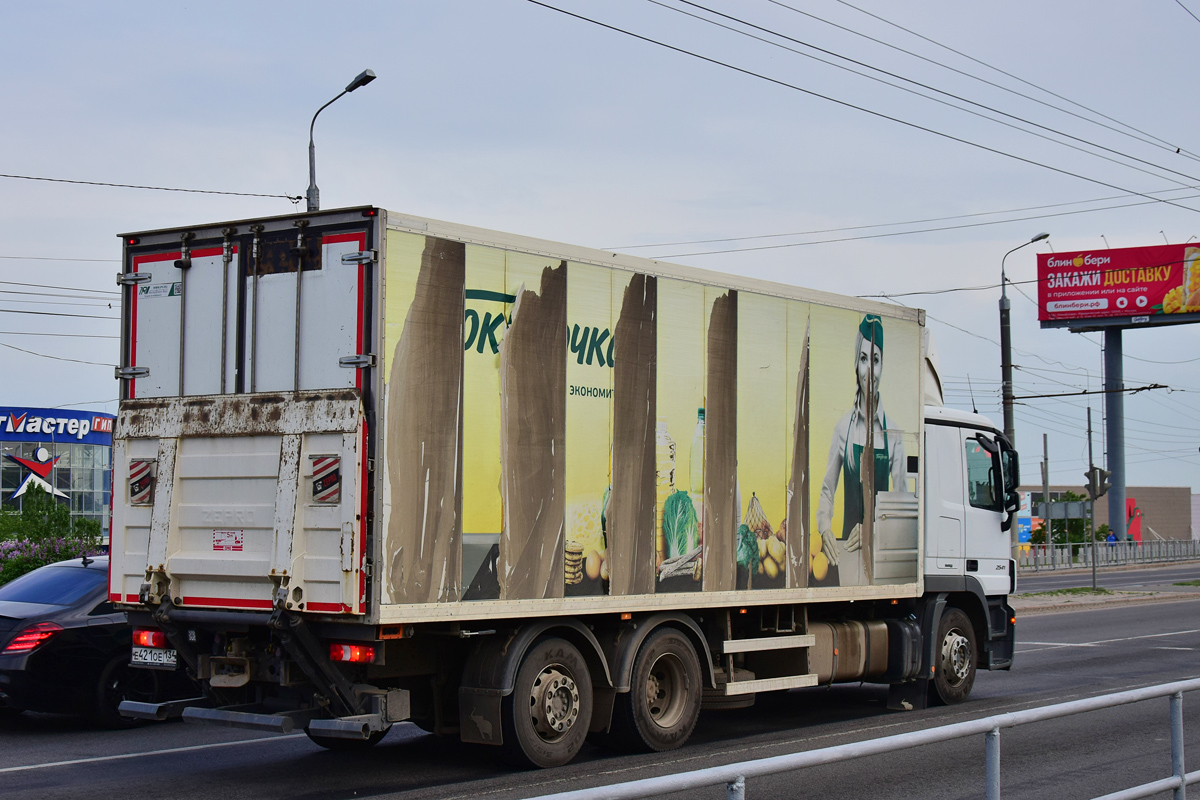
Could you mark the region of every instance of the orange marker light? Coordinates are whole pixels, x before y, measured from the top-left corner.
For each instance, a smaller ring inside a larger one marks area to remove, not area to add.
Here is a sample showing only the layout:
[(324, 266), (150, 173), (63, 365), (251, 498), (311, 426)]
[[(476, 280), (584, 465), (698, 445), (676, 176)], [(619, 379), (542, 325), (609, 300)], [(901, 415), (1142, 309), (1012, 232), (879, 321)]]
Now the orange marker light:
[(627, 621), (632, 619), (632, 613), (628, 612), (622, 612), (620, 615), (620, 619), (623, 621)]

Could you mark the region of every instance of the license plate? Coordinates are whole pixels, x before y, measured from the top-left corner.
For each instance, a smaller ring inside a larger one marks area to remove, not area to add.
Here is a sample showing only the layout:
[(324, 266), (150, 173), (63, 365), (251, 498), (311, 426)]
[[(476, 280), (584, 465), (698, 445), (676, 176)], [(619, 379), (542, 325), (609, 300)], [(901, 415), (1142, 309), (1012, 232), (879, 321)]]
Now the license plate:
[(134, 646), (132, 650), (131, 665), (141, 667), (164, 669), (175, 669), (177, 664), (177, 655), (174, 649), (144, 647)]

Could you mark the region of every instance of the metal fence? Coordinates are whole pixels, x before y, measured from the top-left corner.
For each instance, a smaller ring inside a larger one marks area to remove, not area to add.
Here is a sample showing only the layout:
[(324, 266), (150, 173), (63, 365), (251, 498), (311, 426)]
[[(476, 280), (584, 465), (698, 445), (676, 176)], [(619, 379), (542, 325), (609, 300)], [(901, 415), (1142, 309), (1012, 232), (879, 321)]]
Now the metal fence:
[[(1200, 559), (1200, 542), (1192, 540), (1171, 540), (1135, 542), (1131, 540), (1124, 542), (1095, 542), (1096, 567), (1160, 563)], [(1019, 570), (1034, 571), (1091, 567), (1093, 549), (1090, 543), (1074, 543), (1070, 544), (1038, 545), (1021, 544), (1014, 547), (1014, 554)]]
[(1000, 800), (1000, 729), (1027, 724), (1163, 697), (1170, 697), (1170, 715), (1172, 776), (1099, 797), (1093, 800), (1133, 800), (1172, 790), (1174, 800), (1186, 800), (1186, 786), (1200, 781), (1200, 770), (1185, 774), (1182, 693), (1200, 689), (1200, 679), (1193, 679), (1020, 711), (1001, 714), (975, 720), (848, 744), (600, 787), (539, 796), (529, 800), (620, 800), (651, 797), (725, 784), (728, 800), (745, 800), (747, 778), (765, 776), (977, 735), (985, 735), (986, 781), (986, 800)]

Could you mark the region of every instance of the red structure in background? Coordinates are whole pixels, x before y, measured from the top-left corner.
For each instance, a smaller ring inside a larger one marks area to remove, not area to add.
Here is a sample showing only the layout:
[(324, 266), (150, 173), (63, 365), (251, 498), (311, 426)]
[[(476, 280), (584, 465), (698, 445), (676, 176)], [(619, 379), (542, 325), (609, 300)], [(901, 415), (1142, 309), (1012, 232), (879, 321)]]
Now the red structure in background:
[(1137, 505), (1136, 499), (1132, 497), (1126, 497), (1126, 506), (1127, 530), (1129, 539), (1139, 543), (1142, 543), (1142, 511)]

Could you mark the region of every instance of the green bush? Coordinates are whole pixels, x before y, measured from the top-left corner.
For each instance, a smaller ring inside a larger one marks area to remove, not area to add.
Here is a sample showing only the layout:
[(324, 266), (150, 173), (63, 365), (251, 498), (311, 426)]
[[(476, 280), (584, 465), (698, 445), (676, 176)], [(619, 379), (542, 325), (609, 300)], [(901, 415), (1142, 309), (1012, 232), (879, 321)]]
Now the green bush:
[(0, 510), (0, 585), (47, 564), (100, 553), (101, 539), (100, 524), (95, 520), (72, 517), (66, 504), (62, 503), (34, 484), (25, 493), (20, 511), (9, 505)]

